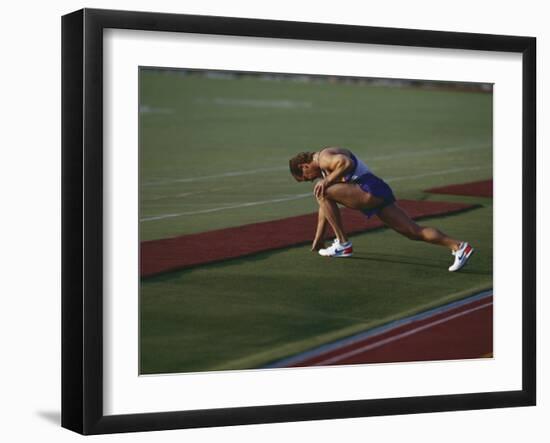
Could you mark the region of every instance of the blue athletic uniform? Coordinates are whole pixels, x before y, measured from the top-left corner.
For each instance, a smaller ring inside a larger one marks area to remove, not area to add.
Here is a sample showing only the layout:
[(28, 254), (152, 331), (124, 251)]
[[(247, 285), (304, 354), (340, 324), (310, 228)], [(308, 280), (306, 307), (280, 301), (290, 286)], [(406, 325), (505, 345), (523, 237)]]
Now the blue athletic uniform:
[[(380, 178), (373, 174), (365, 163), (357, 158), (354, 154), (351, 153), (351, 159), (353, 163), (353, 168), (350, 173), (346, 174), (344, 177), (344, 183), (358, 184), (362, 190), (384, 200), (380, 205), (375, 208), (361, 210), (368, 218), (380, 212), (380, 210), (396, 201), (392, 190), (388, 184)], [(322, 171), (323, 176), (329, 175), (324, 171)]]

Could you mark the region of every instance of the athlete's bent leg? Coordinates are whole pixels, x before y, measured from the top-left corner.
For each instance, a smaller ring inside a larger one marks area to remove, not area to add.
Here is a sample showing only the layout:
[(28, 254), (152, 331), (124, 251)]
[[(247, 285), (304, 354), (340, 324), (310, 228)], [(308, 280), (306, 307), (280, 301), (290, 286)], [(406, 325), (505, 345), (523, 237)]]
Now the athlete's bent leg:
[(462, 242), (450, 237), (436, 228), (421, 226), (411, 219), (407, 213), (395, 203), (385, 207), (378, 213), (378, 217), (387, 225), (396, 231), (412, 240), (418, 240), (446, 247), (454, 251), (458, 250)]
[(356, 184), (349, 184), (339, 183), (331, 186), (326, 189), (325, 195), (317, 198), (320, 208), (329, 223), (333, 229), (340, 243), (346, 243), (348, 239), (344, 231), (340, 213), (337, 202), (351, 209), (360, 209), (372, 208), (382, 204), (383, 200), (363, 191)]
[(338, 207), (336, 203), (332, 200), (324, 197), (317, 198), (319, 204), (320, 210), (319, 216), (321, 216), (321, 211), (324, 216), (331, 226), (336, 236), (340, 243), (346, 243), (348, 239), (344, 231), (343, 225), (340, 212)]
[(355, 209), (359, 210), (376, 208), (382, 204), (384, 200), (369, 193), (364, 191), (356, 184), (337, 183), (327, 188), (325, 198), (341, 204), (351, 209)]
[(313, 251), (317, 251), (325, 247), (324, 243), (325, 239), (327, 222), (324, 209), (324, 205), (319, 205), (318, 216), (318, 222), (314, 239), (312, 243), (311, 250)]

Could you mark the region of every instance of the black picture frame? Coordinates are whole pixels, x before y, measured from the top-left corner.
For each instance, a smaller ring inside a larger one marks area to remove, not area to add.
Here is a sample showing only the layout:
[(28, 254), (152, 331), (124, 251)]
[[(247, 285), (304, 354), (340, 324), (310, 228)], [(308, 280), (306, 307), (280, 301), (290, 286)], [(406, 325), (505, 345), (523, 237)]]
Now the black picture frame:
[[(536, 91), (536, 38), (525, 37), (417, 30), (222, 17), (85, 9), (63, 16), (62, 27), (62, 426), (82, 434), (96, 434), (311, 420), (525, 406), (536, 405)], [(522, 389), (517, 391), (491, 392), (382, 399), (278, 405), (106, 416), (103, 411), (103, 344), (102, 340), (103, 314), (103, 110), (103, 31), (108, 28), (307, 40), (508, 52), (522, 54), (523, 80), (522, 114), (523, 140), (522, 190), (523, 252), (522, 289)]]

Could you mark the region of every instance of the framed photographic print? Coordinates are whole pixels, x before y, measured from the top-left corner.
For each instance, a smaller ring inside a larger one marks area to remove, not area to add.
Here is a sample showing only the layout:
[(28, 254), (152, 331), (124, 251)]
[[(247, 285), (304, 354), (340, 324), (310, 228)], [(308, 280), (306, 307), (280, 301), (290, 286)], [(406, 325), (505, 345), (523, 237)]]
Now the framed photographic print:
[(84, 434), (92, 434), (535, 405), (536, 394), (535, 287), (535, 70), (535, 38), (235, 18), (84, 9), (62, 17), (63, 185), (62, 426)]

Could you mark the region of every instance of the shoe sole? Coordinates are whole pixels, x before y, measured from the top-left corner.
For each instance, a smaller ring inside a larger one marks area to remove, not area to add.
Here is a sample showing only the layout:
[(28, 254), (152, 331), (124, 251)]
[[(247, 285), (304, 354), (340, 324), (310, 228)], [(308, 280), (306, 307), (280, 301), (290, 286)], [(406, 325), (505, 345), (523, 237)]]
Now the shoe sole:
[(452, 269), (454, 270), (449, 269), (449, 272), (456, 272), (463, 268), (467, 263), (472, 255), (474, 254), (475, 250), (472, 246), (471, 249), (469, 253), (467, 254), (465, 259), (462, 263), (457, 269)]
[(352, 253), (346, 253), (344, 254), (327, 255), (319, 254), (323, 257), (332, 258), (343, 258), (350, 257), (354, 254)]

